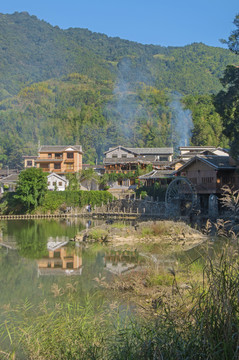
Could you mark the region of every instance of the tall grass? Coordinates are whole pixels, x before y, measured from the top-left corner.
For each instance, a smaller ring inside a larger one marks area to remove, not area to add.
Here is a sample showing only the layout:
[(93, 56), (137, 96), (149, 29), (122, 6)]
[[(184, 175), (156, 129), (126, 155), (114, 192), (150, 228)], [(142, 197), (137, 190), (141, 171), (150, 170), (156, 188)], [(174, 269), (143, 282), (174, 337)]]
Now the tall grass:
[[(189, 288), (186, 292), (181, 290), (178, 286), (174, 286), (174, 294), (157, 298), (157, 306), (152, 308), (149, 316), (132, 316), (130, 320), (120, 313), (120, 307), (114, 312), (110, 306), (96, 306), (90, 297), (83, 307), (76, 304), (69, 304), (65, 306), (57, 304), (55, 310), (48, 310), (46, 304), (36, 308), (27, 304), (22, 308), (9, 313), (7, 332), (6, 336), (11, 338), (11, 351), (15, 351), (13, 345), (26, 349), (24, 359), (39, 360), (55, 360), (68, 359), (73, 360), (84, 359), (125, 360), (130, 359), (157, 360), (183, 360), (187, 359), (198, 360), (204, 359), (213, 360), (235, 360), (239, 358), (239, 263), (238, 252), (228, 245), (224, 249), (220, 257), (212, 259), (208, 257), (202, 272), (203, 280), (202, 285)], [(174, 274), (175, 282), (178, 274)]]

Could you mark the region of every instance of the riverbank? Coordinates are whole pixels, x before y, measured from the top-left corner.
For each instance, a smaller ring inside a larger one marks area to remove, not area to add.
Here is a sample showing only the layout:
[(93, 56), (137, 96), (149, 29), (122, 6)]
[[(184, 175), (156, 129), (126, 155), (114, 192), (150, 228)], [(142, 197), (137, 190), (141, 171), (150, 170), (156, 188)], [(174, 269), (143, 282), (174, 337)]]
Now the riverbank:
[(107, 224), (89, 229), (89, 228), (80, 232), (75, 236), (74, 241), (82, 243), (103, 242), (107, 243), (116, 247), (124, 246), (126, 245), (131, 248), (141, 244), (168, 244), (169, 251), (176, 251), (174, 249), (187, 250), (204, 242), (208, 238), (201, 232), (192, 228), (184, 222), (177, 222), (166, 220), (144, 221), (138, 222), (134, 221), (126, 225), (118, 222), (117, 221), (107, 221), (111, 224)]
[[(187, 358), (198, 360), (206, 359), (218, 360), (218, 353), (222, 359), (236, 359), (238, 354), (237, 340), (239, 332), (238, 305), (238, 265), (237, 245), (224, 238), (225, 246), (212, 257), (209, 250), (213, 243), (204, 235), (181, 222), (164, 221), (158, 222), (151, 221), (139, 224), (117, 223), (109, 224), (79, 232), (77, 236), (92, 233), (95, 239), (88, 238), (78, 243), (72, 241), (66, 254), (68, 258), (75, 248), (79, 258), (83, 256), (83, 271), (80, 277), (68, 276), (65, 284), (63, 277), (37, 277), (36, 282), (40, 303), (36, 305), (27, 301), (14, 308), (7, 303), (2, 307), (6, 320), (2, 328), (2, 335), (7, 339), (10, 335), (8, 351), (3, 359), (13, 358), (23, 351), (23, 359), (52, 359), (94, 360), (156, 359), (183, 360)], [(81, 282), (83, 276), (89, 278), (90, 270), (103, 266), (86, 287)], [(44, 284), (50, 280), (49, 290), (53, 295), (53, 301), (49, 302)], [(197, 257), (192, 257), (189, 253), (193, 246)], [(113, 238), (104, 240), (103, 231)], [(79, 298), (85, 290), (85, 299)], [(208, 239), (204, 246), (197, 245)], [(96, 240), (97, 234), (101, 236), (101, 241)], [(32, 291), (32, 274), (29, 279)], [(33, 234), (43, 234), (35, 229)], [(32, 242), (32, 231), (28, 245)], [(26, 239), (26, 231), (22, 237)], [(205, 248), (202, 252), (197, 248)]]

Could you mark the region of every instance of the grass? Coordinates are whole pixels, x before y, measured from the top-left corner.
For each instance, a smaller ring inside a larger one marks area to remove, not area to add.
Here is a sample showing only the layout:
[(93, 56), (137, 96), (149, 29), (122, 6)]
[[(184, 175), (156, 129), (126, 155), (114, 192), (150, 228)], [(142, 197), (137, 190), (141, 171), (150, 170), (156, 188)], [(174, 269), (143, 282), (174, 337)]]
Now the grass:
[[(130, 318), (122, 312), (122, 308), (109, 302), (97, 305), (92, 297), (88, 297), (83, 307), (76, 303), (70, 303), (66, 306), (58, 304), (52, 311), (45, 306), (35, 308), (27, 303), (22, 307), (7, 313), (7, 322), (1, 326), (2, 336), (6, 335), (9, 340), (9, 350), (13, 355), (16, 348), (25, 348), (25, 360), (65, 359), (74, 360), (82, 359), (127, 360), (141, 359), (194, 360), (219, 360), (235, 360), (239, 358), (239, 303), (238, 299), (239, 279), (239, 260), (237, 247), (232, 247), (228, 241), (219, 255), (212, 257), (206, 254), (203, 262), (199, 259), (188, 265), (188, 272), (181, 274), (173, 269), (169, 272), (153, 273), (147, 282), (146, 286), (165, 286), (170, 290), (164, 297), (161, 292), (148, 308), (148, 312), (143, 312), (144, 316), (140, 316), (139, 306), (138, 312), (132, 311)], [(197, 276), (201, 271), (201, 281), (186, 290), (180, 289), (180, 281), (192, 275), (195, 271)]]
[(92, 229), (88, 234), (88, 238), (93, 240), (96, 241), (107, 241), (108, 233), (106, 230), (98, 228), (94, 229)]

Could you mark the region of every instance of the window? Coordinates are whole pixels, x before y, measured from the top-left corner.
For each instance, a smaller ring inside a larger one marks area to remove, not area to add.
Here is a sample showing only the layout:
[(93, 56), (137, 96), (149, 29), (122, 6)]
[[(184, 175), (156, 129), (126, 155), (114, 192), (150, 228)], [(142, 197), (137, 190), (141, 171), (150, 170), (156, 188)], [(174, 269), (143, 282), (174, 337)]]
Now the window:
[(122, 154), (122, 158), (127, 158), (127, 154)]
[(70, 170), (74, 169), (74, 168), (73, 164), (66, 164), (66, 169), (72, 169)]
[(52, 153), (48, 153), (48, 158), (52, 158)]
[(55, 156), (56, 159), (62, 158), (62, 153), (56, 153)]
[(27, 166), (32, 166), (32, 161), (30, 160), (27, 161)]
[(74, 155), (74, 153), (73, 152), (69, 152), (68, 154), (67, 152), (67, 159), (73, 159)]
[(213, 183), (214, 179), (213, 177), (202, 177), (202, 183), (204, 184)]
[(54, 164), (54, 169), (61, 169), (61, 164)]
[(61, 186), (62, 186), (62, 182), (59, 182), (58, 185)]
[(118, 155), (117, 154), (113, 154), (112, 157), (113, 158), (118, 158)]

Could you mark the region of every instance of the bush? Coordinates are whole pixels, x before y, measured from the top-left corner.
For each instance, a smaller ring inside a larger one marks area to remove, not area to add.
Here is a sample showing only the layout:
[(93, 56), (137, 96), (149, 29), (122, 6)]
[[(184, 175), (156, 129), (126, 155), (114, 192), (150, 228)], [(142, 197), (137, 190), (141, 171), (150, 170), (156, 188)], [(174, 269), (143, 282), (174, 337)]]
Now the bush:
[(100, 206), (103, 202), (103, 204), (107, 204), (107, 202), (113, 200), (113, 195), (106, 191), (85, 191), (79, 190), (81, 191), (48, 191), (45, 197), (45, 200), (42, 206), (37, 208), (37, 212), (54, 212), (58, 210), (63, 209), (67, 207), (77, 207), (82, 208), (89, 204), (93, 207), (94, 206)]

